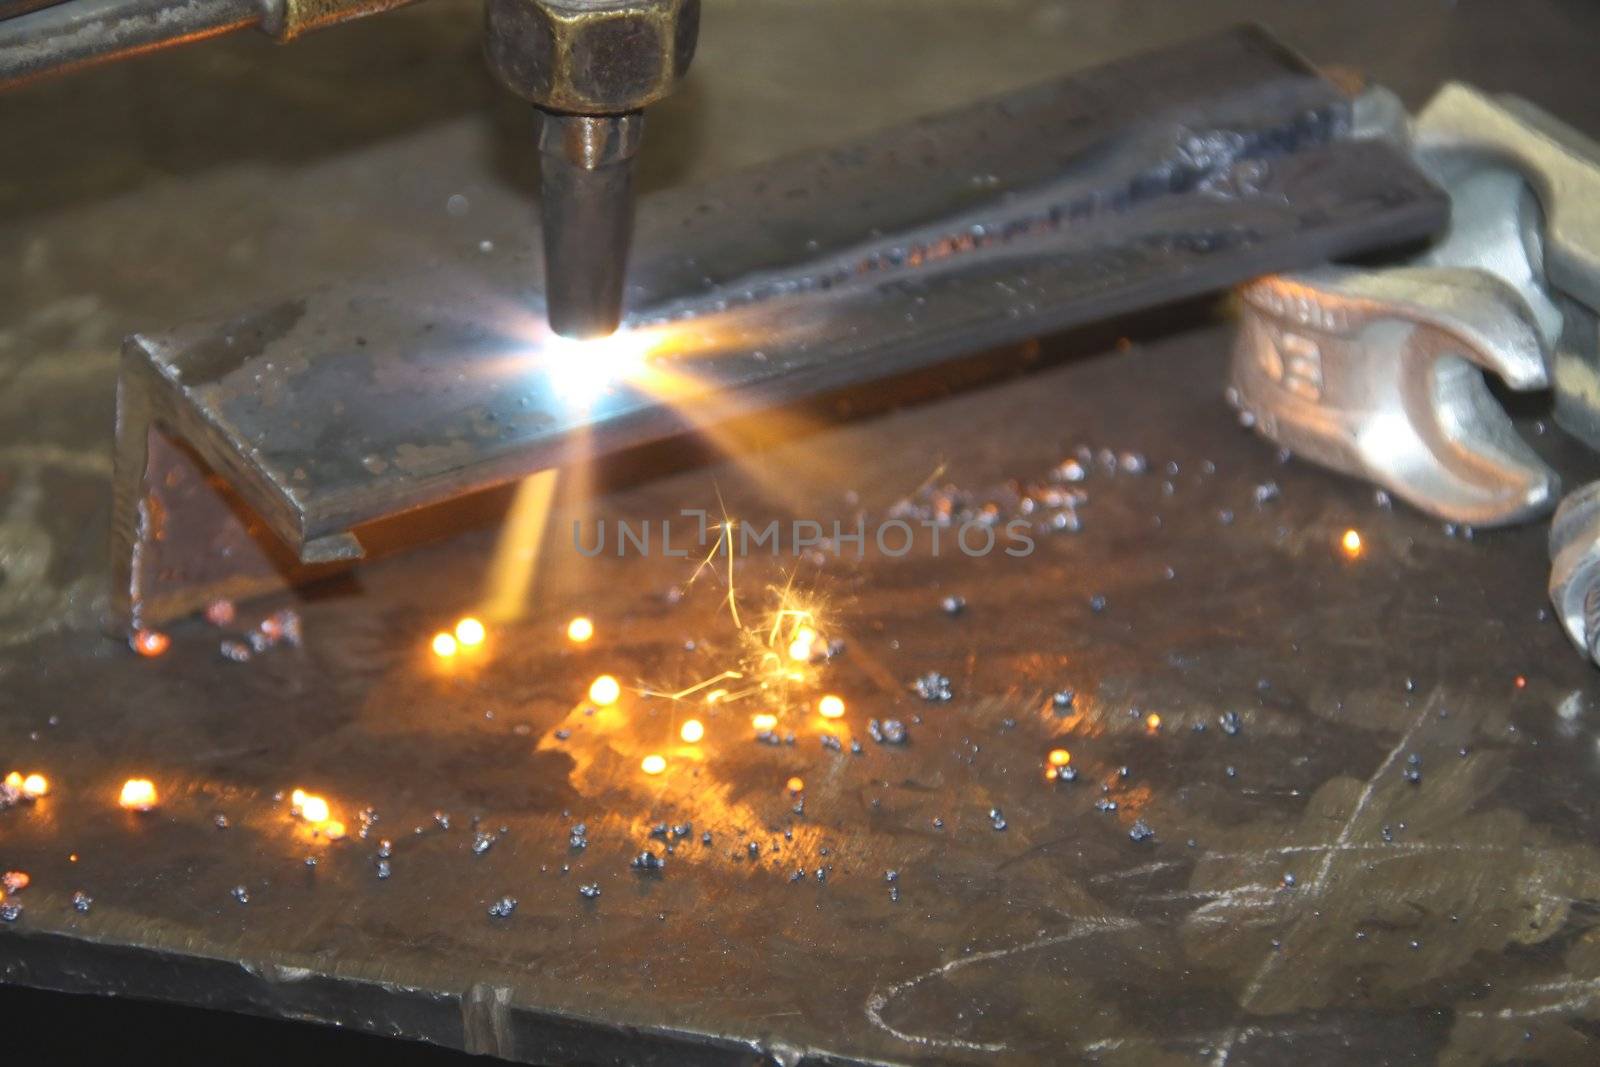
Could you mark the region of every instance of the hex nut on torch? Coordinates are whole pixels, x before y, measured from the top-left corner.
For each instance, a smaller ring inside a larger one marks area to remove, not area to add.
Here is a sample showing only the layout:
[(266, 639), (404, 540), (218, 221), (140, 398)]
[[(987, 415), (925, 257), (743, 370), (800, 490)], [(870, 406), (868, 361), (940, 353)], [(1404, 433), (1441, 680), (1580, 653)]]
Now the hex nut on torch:
[(508, 89), (546, 111), (586, 115), (617, 114), (639, 110), (667, 96), (688, 71), (696, 47), (700, 17), (700, 0), (486, 0), (485, 54), (491, 71)]

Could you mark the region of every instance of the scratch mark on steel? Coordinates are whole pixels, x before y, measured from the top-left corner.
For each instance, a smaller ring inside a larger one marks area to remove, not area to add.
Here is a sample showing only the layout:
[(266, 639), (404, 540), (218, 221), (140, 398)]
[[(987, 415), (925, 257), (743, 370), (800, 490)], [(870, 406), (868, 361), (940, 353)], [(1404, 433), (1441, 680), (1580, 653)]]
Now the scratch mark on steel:
[(1476, 1018), (1495, 1018), (1505, 1020), (1539, 1015), (1565, 1013), (1587, 1006), (1600, 996), (1600, 978), (1566, 979), (1523, 987), (1518, 992), (1524, 994), (1549, 993), (1571, 993), (1559, 1000), (1526, 1007), (1509, 1007), (1493, 1011), (1477, 1009), (1460, 1011), (1461, 1016)]
[[(1329, 848), (1323, 856), (1307, 888), (1307, 898), (1318, 898), (1324, 891), (1333, 865), (1340, 852), (1348, 849), (1357, 826), (1376, 793), (1379, 784), (1391, 770), (1403, 751), (1410, 747), (1417, 732), (1437, 710), (1442, 701), (1442, 690), (1436, 687), (1415, 718), (1366, 782)], [(1279, 953), (1271, 953), (1263, 960), (1240, 998), (1240, 1006), (1247, 1008), (1265, 986), (1282, 957)], [(1225, 1067), (1242, 1031), (1236, 1028), (1230, 1036), (1217, 1050), (1211, 1061), (1212, 1067)]]
[(1009, 1047), (999, 1042), (975, 1042), (953, 1037), (948, 1038), (908, 1033), (897, 1029), (884, 1020), (882, 1013), (895, 998), (929, 980), (947, 975), (974, 964), (1024, 954), (1096, 934), (1127, 929), (1138, 925), (1134, 920), (1123, 918), (1080, 919), (1066, 932), (1045, 936), (1042, 931), (1038, 938), (1020, 945), (973, 954), (952, 961), (881, 990), (876, 990), (868, 997), (865, 1008), (866, 1017), (872, 1025), (903, 1041), (929, 1047), (949, 1048), (983, 1052), (1003, 1052)]

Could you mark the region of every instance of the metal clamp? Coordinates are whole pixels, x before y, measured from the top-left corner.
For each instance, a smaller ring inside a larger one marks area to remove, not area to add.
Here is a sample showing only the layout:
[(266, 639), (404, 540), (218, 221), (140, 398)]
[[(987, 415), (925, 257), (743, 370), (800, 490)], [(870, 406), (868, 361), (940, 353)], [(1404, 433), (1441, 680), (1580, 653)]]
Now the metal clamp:
[[(1261, 280), (1246, 288), (1229, 396), (1263, 434), (1327, 466), (1370, 479), (1420, 509), (1448, 520), (1483, 525), (1520, 521), (1543, 513), (1558, 497), (1556, 476), (1519, 438), (1472, 365), (1498, 374), (1513, 389), (1555, 388), (1557, 423), (1595, 449), (1600, 447), (1600, 146), (1519, 98), (1488, 96), (1461, 84), (1446, 84), (1411, 124), (1393, 96), (1378, 90), (1357, 101), (1355, 122), (1369, 134), (1410, 147), (1419, 165), (1450, 192), (1453, 219), (1447, 234), (1405, 266), (1365, 270), (1330, 269)], [(1549, 596), (1575, 646), (1600, 663), (1600, 481), (1562, 499), (1550, 529)]]
[[(1322, 376), (1347, 383), (1337, 393), (1315, 402), (1281, 387), (1257, 369), (1282, 357), (1270, 350), (1297, 329), (1271, 301), (1246, 297), (1232, 375), (1231, 399), (1265, 435), (1334, 469), (1370, 479), (1419, 509), (1451, 522), (1493, 526), (1523, 521), (1547, 512), (1558, 499), (1558, 477), (1521, 441), (1471, 365), (1499, 374), (1513, 390), (1557, 388), (1558, 422), (1600, 448), (1600, 354), (1595, 345), (1595, 308), (1600, 302), (1600, 149), (1521, 100), (1489, 97), (1465, 85), (1446, 84), (1410, 125), (1392, 95), (1375, 89), (1356, 105), (1358, 128), (1368, 116), (1366, 133), (1409, 145), (1419, 165), (1447, 190), (1452, 200), (1452, 226), (1439, 241), (1401, 266), (1304, 274), (1255, 283), (1258, 293), (1293, 285), (1299, 301), (1326, 317), (1344, 312), (1353, 294), (1361, 296), (1362, 334), (1318, 355)], [(1453, 332), (1456, 348), (1438, 348), (1434, 358), (1419, 358), (1415, 330), (1420, 324)], [(1550, 374), (1530, 369), (1534, 353)], [(1403, 450), (1381, 443), (1404, 440)]]

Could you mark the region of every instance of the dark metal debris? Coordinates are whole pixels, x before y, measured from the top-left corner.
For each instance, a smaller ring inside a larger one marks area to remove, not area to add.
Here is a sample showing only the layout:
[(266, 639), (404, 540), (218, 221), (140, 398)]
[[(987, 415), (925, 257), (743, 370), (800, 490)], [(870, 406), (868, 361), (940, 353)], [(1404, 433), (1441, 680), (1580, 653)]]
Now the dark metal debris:
[(952, 699), (953, 693), (950, 680), (947, 676), (935, 671), (926, 674), (918, 678), (913, 684), (913, 688), (924, 701), (933, 702), (945, 702)]

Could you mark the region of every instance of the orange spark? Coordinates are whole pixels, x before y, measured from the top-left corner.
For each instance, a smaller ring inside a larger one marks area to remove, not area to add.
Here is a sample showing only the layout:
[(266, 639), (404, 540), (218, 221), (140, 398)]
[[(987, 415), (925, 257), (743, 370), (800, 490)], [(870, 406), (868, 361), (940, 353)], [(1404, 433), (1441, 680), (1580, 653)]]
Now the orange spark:
[(690, 744), (695, 744), (702, 740), (705, 734), (705, 727), (698, 719), (689, 719), (683, 723), (680, 729), (680, 736), (683, 741)]
[(440, 658), (447, 659), (455, 656), (458, 650), (458, 641), (451, 633), (441, 631), (433, 637), (431, 647), (434, 654)]
[(581, 616), (573, 618), (569, 623), (566, 632), (568, 639), (574, 643), (585, 643), (593, 637), (595, 630), (593, 622), (587, 617)]
[(127, 780), (122, 786), (118, 801), (119, 805), (125, 809), (140, 812), (147, 812), (157, 805), (157, 794), (153, 782), (148, 779), (133, 778)]
[(330, 820), (330, 808), (327, 801), (318, 795), (308, 794), (298, 789), (292, 793), (293, 810), (303, 819), (309, 823), (320, 824)]
[(1057, 748), (1051, 750), (1048, 754), (1048, 762), (1053, 767), (1063, 767), (1069, 764), (1071, 759), (1070, 752), (1064, 748)]
[(657, 754), (649, 754), (641, 762), (641, 768), (646, 775), (658, 775), (666, 769), (667, 762), (664, 756)]
[(601, 675), (594, 680), (589, 688), (588, 693), (589, 701), (601, 707), (608, 707), (616, 704), (620, 698), (621, 692), (620, 684), (615, 677), (608, 675)]
[(4, 780), (4, 785), (11, 790), (20, 792), (23, 787), (24, 777), (19, 771), (12, 771), (7, 774)]
[(1148, 731), (1153, 733), (1160, 730), (1162, 722), (1160, 715), (1156, 713), (1151, 713), (1147, 716), (1145, 725)]
[(792, 776), (787, 780), (786, 787), (789, 792), (793, 794), (798, 794), (804, 791), (804, 780), (797, 776)]
[(171, 640), (168, 635), (160, 631), (140, 629), (130, 639), (130, 645), (139, 655), (149, 658), (159, 657), (167, 651), (170, 646)]
[(1346, 556), (1350, 558), (1356, 558), (1360, 556), (1363, 550), (1363, 544), (1361, 536), (1355, 529), (1347, 529), (1341, 539), (1341, 547)]
[(471, 616), (460, 619), (456, 625), (454, 632), (455, 639), (461, 647), (472, 648), (482, 644), (486, 636), (486, 630), (484, 624), (479, 620)]
[(845, 703), (841, 698), (835, 695), (830, 694), (822, 697), (818, 704), (818, 711), (824, 718), (835, 719), (842, 717), (845, 713)]
[(24, 795), (30, 799), (35, 799), (45, 796), (49, 791), (49, 782), (43, 774), (31, 773), (24, 778), (21, 785), (21, 789)]

